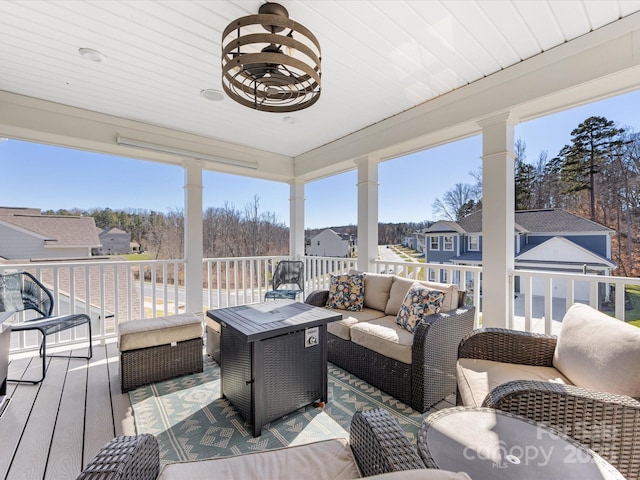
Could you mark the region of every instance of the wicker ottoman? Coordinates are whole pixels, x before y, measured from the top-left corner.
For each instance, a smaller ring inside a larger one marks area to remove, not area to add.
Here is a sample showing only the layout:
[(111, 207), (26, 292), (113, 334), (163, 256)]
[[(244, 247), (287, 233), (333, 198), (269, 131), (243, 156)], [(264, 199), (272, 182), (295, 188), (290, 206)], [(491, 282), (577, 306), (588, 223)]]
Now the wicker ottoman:
[(208, 316), (205, 317), (206, 335), (206, 353), (215, 361), (220, 365), (220, 347), (221, 327), (218, 321)]
[(178, 315), (130, 321), (122, 323), (119, 328), (120, 371), (121, 389), (123, 393), (142, 385), (203, 371), (203, 354), (202, 321), (192, 312)]

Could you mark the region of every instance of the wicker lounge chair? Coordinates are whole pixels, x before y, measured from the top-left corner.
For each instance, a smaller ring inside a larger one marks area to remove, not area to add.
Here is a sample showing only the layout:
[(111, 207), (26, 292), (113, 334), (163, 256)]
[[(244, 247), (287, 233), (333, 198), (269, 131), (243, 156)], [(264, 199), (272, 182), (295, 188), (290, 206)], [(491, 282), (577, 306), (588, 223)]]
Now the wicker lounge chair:
[[(595, 451), (615, 467), (628, 479), (640, 479), (640, 398), (578, 386), (575, 377), (570, 384), (528, 379), (508, 381), (491, 388), (481, 405), (520, 415), (549, 426), (566, 434)], [(499, 368), (499, 364), (511, 364), (512, 371), (532, 367), (542, 367), (550, 370), (559, 366), (557, 350), (558, 338), (554, 336), (495, 328), (487, 328), (474, 331), (461, 342), (458, 355), (459, 359), (477, 359), (476, 365), (490, 365), (492, 369)], [(462, 374), (459, 360), (457, 405), (468, 405), (460, 391), (461, 382), (468, 385), (468, 374)], [(590, 307), (581, 305), (577, 320), (584, 321)], [(588, 374), (591, 360), (585, 358), (584, 371)], [(603, 321), (620, 322), (607, 316)], [(622, 343), (621, 335), (614, 335), (618, 342)], [(584, 342), (591, 342), (594, 347), (593, 339), (586, 338)], [(561, 371), (562, 375), (572, 378), (565, 371)], [(481, 361), (497, 362), (495, 364), (485, 363)], [(629, 367), (637, 370), (637, 364)], [(600, 347), (606, 339), (598, 343)], [(564, 336), (561, 330), (560, 339)], [(603, 359), (598, 355), (601, 364)]]

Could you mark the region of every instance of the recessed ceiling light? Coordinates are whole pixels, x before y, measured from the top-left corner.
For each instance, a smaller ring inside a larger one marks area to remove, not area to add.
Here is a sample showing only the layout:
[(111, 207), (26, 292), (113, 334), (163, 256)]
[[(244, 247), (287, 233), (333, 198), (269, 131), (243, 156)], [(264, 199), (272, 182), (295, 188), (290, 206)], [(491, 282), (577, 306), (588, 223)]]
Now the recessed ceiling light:
[(201, 96), (202, 96), (207, 99), (213, 101), (221, 101), (224, 99), (224, 95), (221, 91), (214, 89), (205, 89), (200, 92)]
[(90, 48), (79, 48), (78, 52), (82, 55), (82, 57), (86, 59), (97, 63), (102, 62), (106, 59), (105, 55), (98, 51)]
[(292, 124), (296, 123), (297, 119), (295, 117), (289, 116), (287, 116), (283, 118), (283, 122), (287, 123), (288, 124)]

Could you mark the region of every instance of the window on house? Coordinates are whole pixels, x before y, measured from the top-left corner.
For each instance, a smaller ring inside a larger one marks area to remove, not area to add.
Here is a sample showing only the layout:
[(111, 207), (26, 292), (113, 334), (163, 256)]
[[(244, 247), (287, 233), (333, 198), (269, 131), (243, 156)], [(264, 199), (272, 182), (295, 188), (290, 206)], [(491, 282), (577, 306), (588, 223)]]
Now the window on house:
[(453, 251), (454, 249), (454, 243), (453, 236), (444, 236), (443, 249), (446, 251)]
[(439, 250), (440, 248), (440, 237), (436, 236), (431, 236), (430, 239), (430, 250)]
[(479, 235), (470, 235), (468, 238), (468, 249), (471, 251), (479, 251)]
[(435, 269), (428, 268), (428, 275), (429, 281), (436, 281)]

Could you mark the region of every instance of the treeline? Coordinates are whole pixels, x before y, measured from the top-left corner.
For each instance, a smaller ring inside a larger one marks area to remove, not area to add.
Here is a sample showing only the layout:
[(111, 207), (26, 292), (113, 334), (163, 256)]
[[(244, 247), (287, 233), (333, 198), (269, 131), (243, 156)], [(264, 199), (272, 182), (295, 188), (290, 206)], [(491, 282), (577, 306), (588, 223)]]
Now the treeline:
[[(203, 245), (205, 257), (226, 257), (280, 255), (287, 254), (289, 246), (289, 228), (279, 220), (275, 213), (259, 211), (259, 198), (255, 196), (252, 203), (248, 204), (241, 210), (230, 204), (225, 203), (224, 207), (208, 207), (203, 213)], [(75, 209), (67, 210), (47, 211), (43, 214), (92, 216), (98, 228), (116, 227), (131, 234), (132, 241), (138, 242), (144, 251), (153, 255), (158, 259), (169, 259), (182, 258), (184, 246), (184, 212), (182, 208), (175, 208), (165, 213), (140, 209), (113, 210), (109, 208), (97, 208), (88, 210)]]

